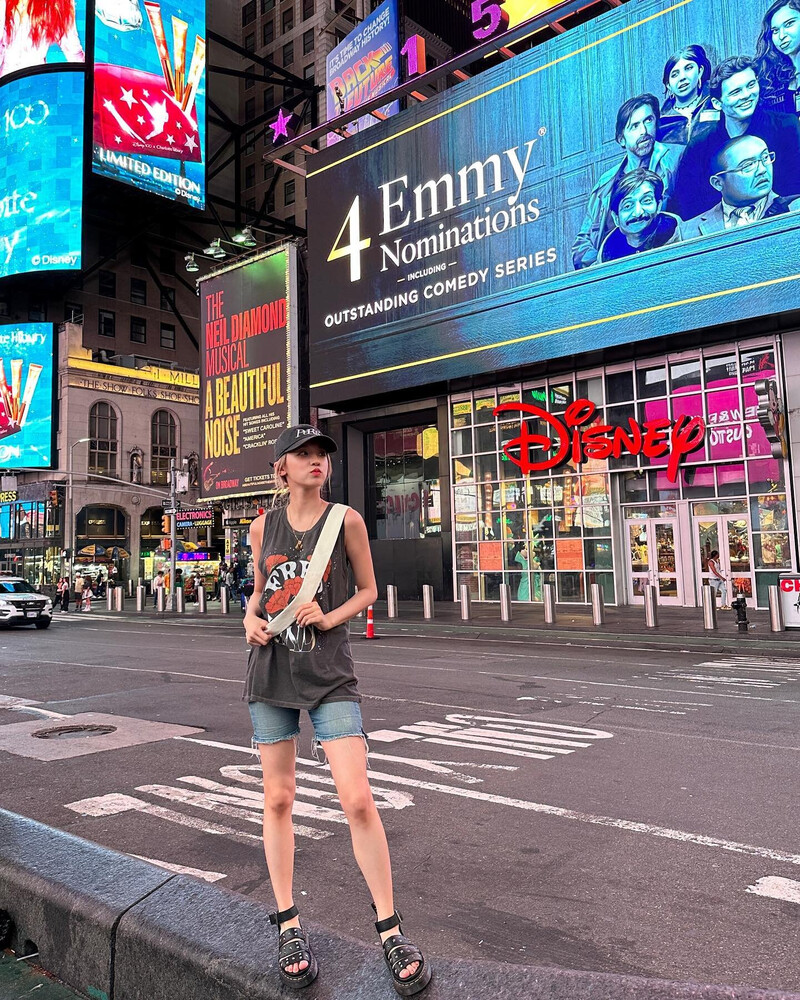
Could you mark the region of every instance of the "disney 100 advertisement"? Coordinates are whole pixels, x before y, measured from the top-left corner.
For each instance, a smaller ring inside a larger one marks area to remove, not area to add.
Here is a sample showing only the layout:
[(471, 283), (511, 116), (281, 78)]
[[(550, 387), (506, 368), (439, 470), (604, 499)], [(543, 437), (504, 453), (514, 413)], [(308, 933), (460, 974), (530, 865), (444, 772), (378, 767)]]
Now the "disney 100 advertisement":
[(5, 0), (0, 5), (0, 78), (14, 72), (33, 69), (52, 63), (81, 63), (85, 61), (84, 40), (85, 36), (86, 4), (84, 0)]
[(81, 264), (81, 243), (84, 95), (84, 79), (82, 71), (45, 72), (8, 81), (0, 86), (0, 135), (3, 141), (0, 156), (0, 277), (24, 272), (79, 269)]
[(52, 466), (53, 357), (54, 345), (53, 326), (49, 324), (29, 323), (18, 325), (0, 325), (0, 466), (7, 469), (46, 468)]
[(198, 208), (205, 207), (206, 47), (205, 0), (96, 0), (95, 47), (93, 172)]
[(312, 403), (319, 404), (444, 380), (800, 307), (796, 244), (800, 230), (800, 12), (789, 3), (739, 2), (732, 0), (634, 0), (559, 36), (314, 157), (308, 173)]

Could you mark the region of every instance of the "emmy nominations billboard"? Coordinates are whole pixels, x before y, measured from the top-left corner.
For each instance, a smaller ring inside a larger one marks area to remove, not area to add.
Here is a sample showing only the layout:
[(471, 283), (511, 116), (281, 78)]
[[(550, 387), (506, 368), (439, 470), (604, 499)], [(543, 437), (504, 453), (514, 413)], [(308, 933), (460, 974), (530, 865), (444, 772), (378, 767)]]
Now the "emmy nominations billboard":
[(52, 466), (53, 364), (54, 330), (51, 324), (0, 325), (0, 465), (7, 469), (47, 468)]
[(205, 207), (206, 49), (205, 0), (97, 0), (95, 23), (94, 121), (93, 172), (201, 209)]
[(308, 171), (308, 203), (312, 405), (325, 405), (699, 328), (800, 308), (796, 247), (800, 230), (800, 129), (793, 86), (792, 8), (726, 0), (634, 0), (553, 39), (314, 156)]
[(27, 272), (80, 269), (81, 263), (82, 178), (83, 168), (84, 75), (80, 71), (46, 71), (9, 80), (0, 86), (0, 131), (3, 140), (0, 160), (0, 277)]
[(273, 490), (272, 458), (275, 441), (283, 428), (298, 421), (297, 364), (297, 252), (294, 246), (288, 246), (208, 275), (198, 282), (201, 306), (200, 433), (202, 444), (200, 497), (207, 500), (264, 494)]

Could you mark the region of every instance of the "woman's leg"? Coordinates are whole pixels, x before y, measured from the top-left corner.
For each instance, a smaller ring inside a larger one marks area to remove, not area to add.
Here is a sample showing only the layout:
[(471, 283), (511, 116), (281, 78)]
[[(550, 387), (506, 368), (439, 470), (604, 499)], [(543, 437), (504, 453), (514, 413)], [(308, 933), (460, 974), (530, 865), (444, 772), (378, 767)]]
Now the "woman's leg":
[[(367, 777), (366, 750), (363, 736), (348, 736), (336, 739), (320, 740), (324, 748), (342, 807), (348, 820), (355, 857), (375, 902), (378, 920), (385, 919), (394, 913), (391, 865), (387, 840), (382, 822), (374, 801)], [(416, 961), (400, 973), (402, 978), (413, 976), (419, 967)], [(381, 934), (382, 941), (398, 932), (396, 927)]]

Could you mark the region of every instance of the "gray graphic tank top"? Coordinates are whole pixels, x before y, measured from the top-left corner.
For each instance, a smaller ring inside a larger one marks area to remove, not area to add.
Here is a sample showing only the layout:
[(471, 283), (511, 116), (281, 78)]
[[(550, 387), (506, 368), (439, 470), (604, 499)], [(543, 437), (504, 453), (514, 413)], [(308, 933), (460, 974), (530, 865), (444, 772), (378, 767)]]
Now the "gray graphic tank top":
[[(302, 627), (294, 623), (264, 646), (253, 647), (249, 653), (244, 700), (264, 702), (279, 707), (309, 709), (317, 707), (321, 702), (360, 701), (349, 641), (349, 626), (345, 623), (327, 631), (319, 631), (314, 626)], [(299, 591), (321, 531), (333, 505), (329, 504), (315, 525), (304, 534), (302, 550), (297, 550), (297, 539), (288, 526), (286, 508), (278, 508), (266, 513), (262, 549), (258, 557), (259, 568), (267, 583), (260, 600), (261, 613), (268, 622), (280, 613)], [(349, 600), (348, 566), (342, 525), (316, 597), (325, 614)]]

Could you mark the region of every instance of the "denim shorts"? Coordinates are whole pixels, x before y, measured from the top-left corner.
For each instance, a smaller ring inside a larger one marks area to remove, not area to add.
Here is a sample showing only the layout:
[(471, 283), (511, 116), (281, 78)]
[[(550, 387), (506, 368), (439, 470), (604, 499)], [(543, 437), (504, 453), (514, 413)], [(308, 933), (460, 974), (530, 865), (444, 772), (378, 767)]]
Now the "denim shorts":
[[(312, 753), (315, 759), (321, 763), (319, 753), (322, 745), (327, 741), (354, 736), (363, 737), (367, 753), (369, 749), (366, 735), (363, 729), (362, 718), (359, 703), (350, 701), (325, 702), (308, 711), (314, 730)], [(300, 710), (274, 706), (258, 701), (248, 702), (253, 728), (252, 746), (254, 750), (261, 744), (272, 744), (292, 739), (298, 748)]]

